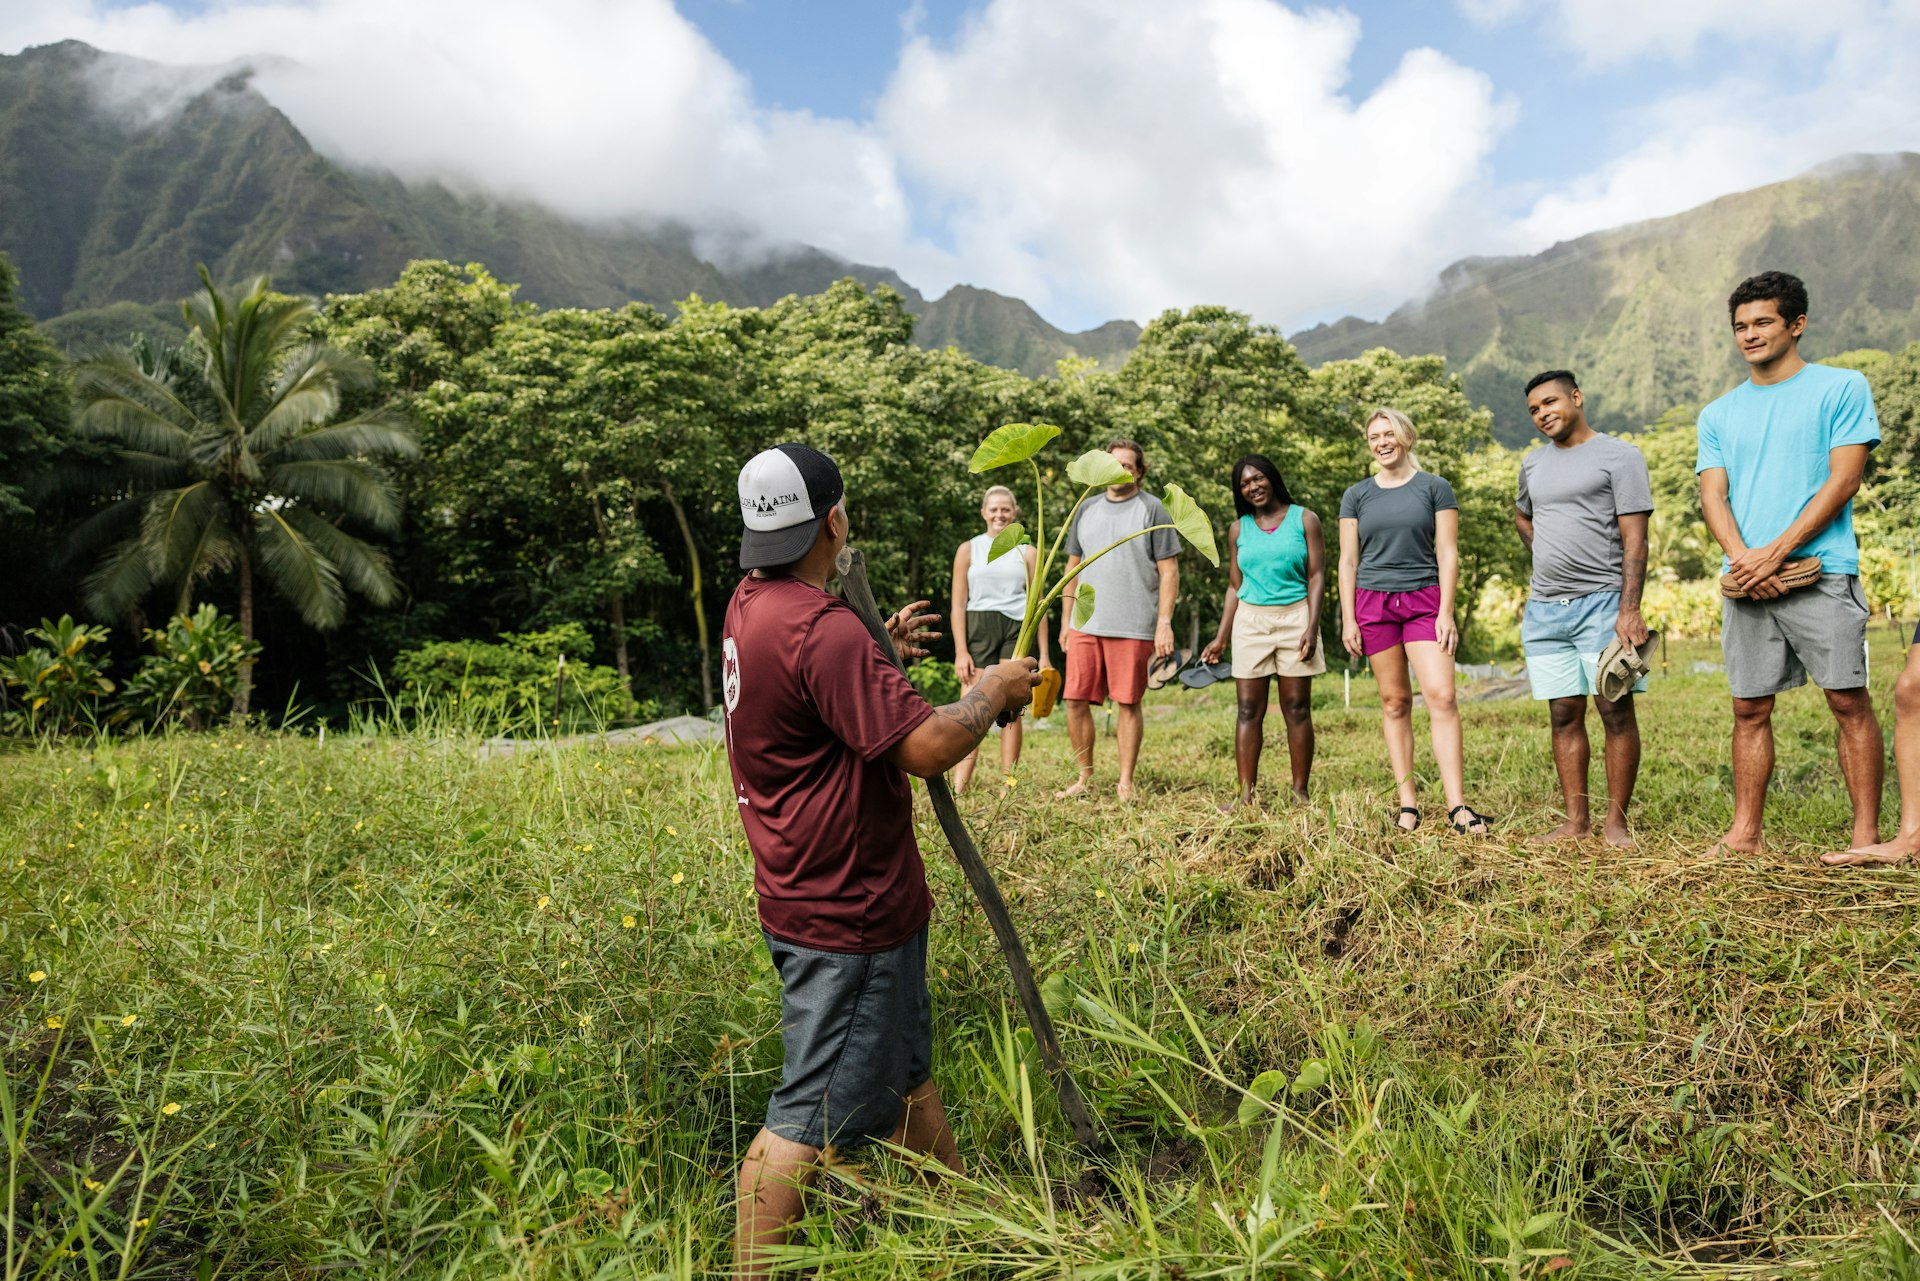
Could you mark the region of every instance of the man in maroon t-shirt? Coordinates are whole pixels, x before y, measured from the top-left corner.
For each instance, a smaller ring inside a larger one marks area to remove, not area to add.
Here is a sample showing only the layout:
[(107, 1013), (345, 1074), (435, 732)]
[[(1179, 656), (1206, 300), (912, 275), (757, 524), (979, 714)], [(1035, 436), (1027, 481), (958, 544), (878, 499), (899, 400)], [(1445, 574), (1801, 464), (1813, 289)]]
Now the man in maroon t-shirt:
[[(967, 757), (1002, 712), (1023, 709), (1038, 678), (1032, 658), (995, 664), (964, 699), (936, 710), (911, 686), (846, 603), (825, 591), (849, 531), (840, 472), (830, 458), (802, 444), (785, 444), (756, 455), (740, 473), (743, 578), (729, 603), (723, 631), (723, 685), (729, 758), (737, 804), (752, 850), (761, 924), (782, 984), (783, 1073), (765, 1122), (742, 1161), (737, 1216), (736, 1273), (762, 1275), (764, 1246), (783, 1242), (823, 1148), (890, 1140), (959, 1170), (959, 1155), (931, 1074), (931, 1004), (924, 977), (931, 898), (914, 835), (909, 775), (934, 778)], [(904, 658), (925, 653), (914, 642), (931, 637), (920, 600), (887, 622), (895, 649)]]

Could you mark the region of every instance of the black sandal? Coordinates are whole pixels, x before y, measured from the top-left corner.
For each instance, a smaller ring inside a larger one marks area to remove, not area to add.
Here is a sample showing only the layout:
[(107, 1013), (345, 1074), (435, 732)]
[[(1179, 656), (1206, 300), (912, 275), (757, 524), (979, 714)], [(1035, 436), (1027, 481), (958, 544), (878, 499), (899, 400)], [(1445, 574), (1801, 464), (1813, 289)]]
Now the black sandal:
[(1418, 830), (1421, 822), (1421, 815), (1419, 809), (1415, 807), (1402, 806), (1399, 810), (1399, 815), (1413, 814), (1414, 818), (1414, 823), (1412, 827), (1401, 827), (1397, 814), (1394, 824), (1397, 831), (1404, 833), (1411, 833)]
[[(1449, 810), (1448, 815), (1449, 823), (1457, 834), (1490, 835), (1491, 823), (1465, 802)], [(1465, 821), (1460, 821), (1455, 816), (1463, 810), (1471, 817)], [(1476, 832), (1471, 829), (1474, 823), (1480, 824), (1480, 830)]]

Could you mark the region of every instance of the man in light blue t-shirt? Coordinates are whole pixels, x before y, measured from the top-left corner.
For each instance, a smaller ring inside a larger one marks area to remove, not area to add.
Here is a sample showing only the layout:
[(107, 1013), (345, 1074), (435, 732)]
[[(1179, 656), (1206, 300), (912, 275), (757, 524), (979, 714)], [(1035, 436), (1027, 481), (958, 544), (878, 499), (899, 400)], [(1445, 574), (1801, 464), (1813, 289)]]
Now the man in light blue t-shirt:
[[(1726, 553), (1725, 572), (1743, 595), (1723, 600), (1723, 649), (1733, 704), (1734, 815), (1731, 827), (1711, 852), (1753, 852), (1761, 848), (1764, 801), (1775, 758), (1770, 718), (1776, 694), (1814, 680), (1837, 719), (1839, 760), (1853, 807), (1853, 846), (1875, 843), (1884, 766), (1882, 740), (1866, 686), (1865, 637), (1869, 613), (1858, 579), (1859, 558), (1850, 505), (1880, 434), (1869, 385), (1859, 372), (1806, 363), (1797, 350), (1809, 309), (1805, 285), (1791, 274), (1767, 272), (1744, 281), (1728, 299), (1734, 336), (1751, 378), (1706, 407), (1699, 416), (1697, 464), (1703, 516)], [(1818, 556), (1819, 578), (1789, 589), (1780, 578), (1783, 564)]]

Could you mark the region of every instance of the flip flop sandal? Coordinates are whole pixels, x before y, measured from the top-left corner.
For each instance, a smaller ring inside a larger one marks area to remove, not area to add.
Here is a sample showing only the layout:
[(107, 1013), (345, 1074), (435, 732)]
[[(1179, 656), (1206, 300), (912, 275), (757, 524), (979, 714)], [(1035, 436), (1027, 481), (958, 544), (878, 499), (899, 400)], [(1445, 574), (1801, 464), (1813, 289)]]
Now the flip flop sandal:
[[(1399, 810), (1394, 823), (1396, 830), (1400, 832), (1409, 834), (1418, 830), (1421, 820), (1420, 811), (1415, 807), (1402, 806)], [(1414, 816), (1414, 823), (1412, 827), (1401, 827), (1399, 821), (1399, 815), (1405, 815), (1410, 814)]]
[[(1464, 835), (1486, 835), (1490, 833), (1491, 823), (1465, 802), (1449, 810), (1448, 815), (1449, 822), (1455, 832)], [(1464, 810), (1470, 817), (1463, 822), (1455, 817)], [(1481, 825), (1481, 830), (1477, 832), (1472, 830), (1472, 825), (1475, 821)]]

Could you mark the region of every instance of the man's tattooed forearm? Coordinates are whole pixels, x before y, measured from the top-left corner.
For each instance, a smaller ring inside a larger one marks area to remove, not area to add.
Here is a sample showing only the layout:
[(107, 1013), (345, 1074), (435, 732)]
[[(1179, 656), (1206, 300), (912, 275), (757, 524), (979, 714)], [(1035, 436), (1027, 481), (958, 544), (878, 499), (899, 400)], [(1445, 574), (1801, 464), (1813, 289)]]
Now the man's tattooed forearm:
[(993, 724), (998, 712), (993, 699), (987, 694), (984, 683), (957, 702), (936, 709), (938, 714), (953, 720), (976, 740), (981, 739)]

